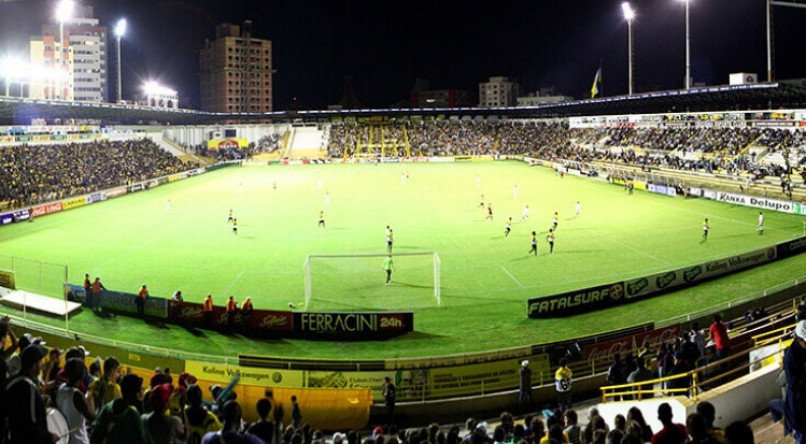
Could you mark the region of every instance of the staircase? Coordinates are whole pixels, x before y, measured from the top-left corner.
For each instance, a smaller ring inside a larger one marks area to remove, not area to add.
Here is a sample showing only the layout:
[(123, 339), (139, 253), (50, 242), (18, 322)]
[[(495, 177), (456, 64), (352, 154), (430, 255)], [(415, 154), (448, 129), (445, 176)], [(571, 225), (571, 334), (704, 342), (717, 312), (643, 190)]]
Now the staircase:
[(306, 126), (304, 127), (291, 127), (291, 134), (286, 153), (286, 157), (293, 159), (300, 159), (304, 158), (311, 159), (321, 159), (325, 158), (327, 154), (326, 147), (326, 131), (313, 126)]

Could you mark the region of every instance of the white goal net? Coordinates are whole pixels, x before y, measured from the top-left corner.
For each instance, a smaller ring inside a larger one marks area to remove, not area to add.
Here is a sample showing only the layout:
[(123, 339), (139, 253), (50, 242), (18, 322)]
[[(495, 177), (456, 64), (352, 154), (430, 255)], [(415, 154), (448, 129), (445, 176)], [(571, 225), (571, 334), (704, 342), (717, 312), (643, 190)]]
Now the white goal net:
[[(435, 251), (421, 252), (362, 254), (309, 255), (304, 262), (305, 286), (304, 310), (308, 310), (313, 303), (316, 309), (327, 309), (351, 311), (364, 309), (379, 310), (396, 310), (417, 307), (432, 307), (441, 305), (441, 259)], [(388, 256), (392, 256), (393, 266), (390, 284), (386, 284), (385, 261)]]

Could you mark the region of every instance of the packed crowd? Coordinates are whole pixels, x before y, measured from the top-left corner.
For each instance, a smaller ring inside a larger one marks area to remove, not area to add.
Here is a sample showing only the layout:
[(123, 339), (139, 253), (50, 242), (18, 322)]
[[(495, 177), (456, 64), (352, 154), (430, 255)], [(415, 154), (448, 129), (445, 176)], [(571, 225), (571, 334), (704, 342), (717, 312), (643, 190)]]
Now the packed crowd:
[(78, 195), (179, 172), (184, 168), (182, 162), (149, 139), (122, 141), (97, 141), (82, 143), (13, 146), (0, 149), (0, 208), (16, 208)]
[(567, 124), (559, 121), (510, 121), (439, 120), (400, 123), (346, 124), (332, 125), (328, 148), (330, 157), (353, 156), (355, 151), (379, 153), (377, 149), (366, 149), (367, 144), (380, 144), (378, 134), (391, 134), (390, 139), (400, 147), (404, 142), (403, 131), (407, 135), (413, 155), (432, 156), (473, 155), (524, 155), (543, 158), (581, 161), (606, 160), (639, 165), (711, 172), (721, 170), (731, 174), (749, 172), (759, 179), (769, 175), (778, 177), (788, 172), (787, 165), (758, 163), (756, 155), (743, 150), (750, 145), (765, 147), (770, 152), (795, 153), (799, 164), (806, 162), (806, 132), (780, 129), (728, 128), (635, 128), (627, 127), (605, 128), (568, 128)]
[(231, 387), (211, 386), (210, 391), (211, 402), (203, 399), (203, 390), (193, 375), (182, 373), (175, 378), (169, 369), (156, 369), (147, 380), (124, 368), (115, 357), (99, 358), (86, 367), (89, 352), (82, 345), (66, 349), (46, 348), (43, 340), (27, 333), (17, 338), (8, 318), (0, 320), (0, 338), (2, 342), (0, 365), (0, 443), (20, 444), (67, 443), (164, 444), (197, 443), (301, 444), (323, 435), (304, 425), (296, 398), (292, 396), (288, 418), (269, 390), (256, 404), (259, 420), (248, 425), (242, 418), (242, 410)]

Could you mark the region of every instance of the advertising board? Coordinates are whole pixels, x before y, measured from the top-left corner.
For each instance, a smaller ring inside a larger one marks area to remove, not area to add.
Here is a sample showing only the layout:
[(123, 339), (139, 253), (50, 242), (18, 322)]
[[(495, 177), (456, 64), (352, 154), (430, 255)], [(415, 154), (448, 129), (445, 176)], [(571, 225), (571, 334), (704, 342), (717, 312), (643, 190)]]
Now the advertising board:
[(733, 193), (718, 191), (706, 194), (706, 197), (723, 202), (739, 205), (794, 214), (799, 214), (806, 215), (806, 206), (797, 202), (781, 200), (763, 197)]

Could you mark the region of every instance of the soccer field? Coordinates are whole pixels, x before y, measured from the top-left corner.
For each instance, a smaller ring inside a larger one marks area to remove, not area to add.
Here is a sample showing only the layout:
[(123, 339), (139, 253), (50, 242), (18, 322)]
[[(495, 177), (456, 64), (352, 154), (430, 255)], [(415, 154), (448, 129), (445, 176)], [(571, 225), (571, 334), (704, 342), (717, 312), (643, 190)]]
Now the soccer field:
[[(251, 341), (207, 331), (200, 339), (175, 326), (164, 329), (127, 318), (99, 318), (86, 311), (71, 319), (71, 329), (127, 341), (230, 356), (239, 352), (301, 357), (364, 358), (435, 355), (484, 350), (570, 338), (671, 317), (748, 294), (806, 274), (806, 260), (795, 257), (672, 294), (570, 319), (532, 320), (526, 318), (527, 298), (658, 272), (773, 244), (803, 234), (801, 217), (765, 211), (767, 229), (762, 236), (755, 232), (758, 210), (697, 199), (674, 198), (638, 191), (630, 197), (621, 187), (577, 177), (560, 178), (551, 171), (512, 161), (491, 163), (276, 166), (227, 168), (144, 192), (0, 229), (0, 251), (5, 254), (68, 265), (70, 282), (80, 284), (85, 272), (101, 278), (107, 288), (134, 293), (146, 283), (152, 295), (167, 297), (180, 288), (188, 301), (201, 301), (208, 292), (222, 305), (227, 295), (251, 296), (257, 307), (280, 309), (304, 300), (304, 261), (311, 254), (336, 255), (386, 253), (385, 227), (394, 229), (394, 253), (437, 251), (441, 260), (441, 306), (434, 297), (431, 256), (397, 257), (392, 286), (384, 285), (383, 257), (319, 259), (312, 262), (312, 297), (309, 310), (414, 310), (415, 333), (386, 342), (344, 344), (293, 340)], [(550, 255), (545, 237), (555, 211), (560, 215), (554, 253)], [(528, 255), (532, 230), (538, 232), (538, 257)], [(707, 241), (701, 241), (703, 219), (708, 216), (712, 230)], [(238, 234), (234, 234), (226, 218), (231, 208), (238, 221)], [(482, 193), (493, 209), (493, 221), (479, 205)], [(506, 218), (513, 217), (511, 235), (504, 237)], [(319, 212), (324, 211), (326, 228), (318, 228)], [(520, 221), (525, 204), (530, 208), (528, 220)], [(575, 216), (575, 202), (581, 201), (581, 215)], [(47, 292), (58, 297), (59, 286)]]

